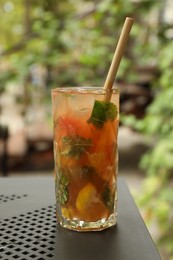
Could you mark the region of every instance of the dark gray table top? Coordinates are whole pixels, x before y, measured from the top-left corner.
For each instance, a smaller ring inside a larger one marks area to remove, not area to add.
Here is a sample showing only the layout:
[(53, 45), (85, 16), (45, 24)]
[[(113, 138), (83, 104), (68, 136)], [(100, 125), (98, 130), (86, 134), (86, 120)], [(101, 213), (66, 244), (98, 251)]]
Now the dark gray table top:
[(100, 232), (90, 232), (80, 233), (73, 231), (63, 229), (56, 224), (55, 211), (54, 179), (50, 177), (29, 177), (19, 178), (0, 178), (0, 259), (7, 260), (16, 259), (23, 260), (32, 259), (40, 260), (44, 259), (73, 260), (110, 260), (114, 259), (121, 260), (157, 260), (161, 259), (149, 233), (143, 221), (124, 181), (119, 178), (118, 185), (118, 224), (114, 227), (105, 230)]

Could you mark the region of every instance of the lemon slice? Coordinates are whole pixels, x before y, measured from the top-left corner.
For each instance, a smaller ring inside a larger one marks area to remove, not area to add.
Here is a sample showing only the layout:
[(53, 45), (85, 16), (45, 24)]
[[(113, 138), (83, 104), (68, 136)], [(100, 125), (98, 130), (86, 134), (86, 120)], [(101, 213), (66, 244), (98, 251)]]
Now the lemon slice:
[(81, 213), (85, 213), (87, 209), (95, 198), (96, 193), (96, 189), (94, 185), (90, 183), (89, 183), (81, 189), (77, 197), (76, 203), (76, 207), (79, 212)]
[(62, 216), (68, 219), (70, 218), (70, 213), (69, 209), (68, 209), (64, 207), (60, 210), (62, 211)]

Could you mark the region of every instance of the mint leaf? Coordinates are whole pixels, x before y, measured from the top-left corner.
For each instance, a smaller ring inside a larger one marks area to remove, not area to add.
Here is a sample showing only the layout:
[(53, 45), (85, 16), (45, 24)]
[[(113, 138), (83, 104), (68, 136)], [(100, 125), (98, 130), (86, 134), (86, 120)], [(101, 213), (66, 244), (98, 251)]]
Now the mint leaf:
[(87, 165), (83, 165), (80, 169), (80, 177), (84, 179), (87, 179), (93, 177), (91, 176), (96, 174), (96, 171), (94, 167)]
[(106, 186), (102, 194), (102, 199), (107, 208), (111, 211), (113, 210), (114, 206), (114, 192), (112, 195), (110, 188), (107, 186)]
[(65, 136), (62, 138), (63, 146), (63, 150), (60, 155), (71, 156), (77, 159), (83, 154), (87, 151), (88, 148), (92, 146), (92, 144), (91, 139), (87, 139), (83, 137), (77, 135), (75, 136)]
[(62, 175), (61, 173), (60, 178), (59, 180), (55, 180), (59, 183), (56, 183), (56, 198), (58, 202), (62, 205), (64, 205), (68, 200), (68, 191), (67, 187), (69, 182), (68, 178), (64, 175)]
[(102, 128), (105, 122), (109, 121), (113, 121), (117, 116), (118, 113), (116, 105), (111, 102), (101, 101), (95, 100), (95, 101), (91, 116), (88, 121), (88, 123), (92, 123), (93, 124), (98, 128)]

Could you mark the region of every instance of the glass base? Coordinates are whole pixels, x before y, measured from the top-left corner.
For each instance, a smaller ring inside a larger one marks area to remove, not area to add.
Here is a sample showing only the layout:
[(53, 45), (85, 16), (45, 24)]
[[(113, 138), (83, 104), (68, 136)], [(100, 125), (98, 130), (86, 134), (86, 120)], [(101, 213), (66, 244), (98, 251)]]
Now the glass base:
[(72, 230), (80, 232), (93, 231), (100, 231), (113, 226), (116, 225), (117, 221), (117, 216), (114, 214), (113, 214), (107, 219), (104, 218), (95, 222), (88, 222), (80, 220), (74, 219), (75, 220), (71, 220), (64, 218), (60, 221), (58, 221), (62, 227)]

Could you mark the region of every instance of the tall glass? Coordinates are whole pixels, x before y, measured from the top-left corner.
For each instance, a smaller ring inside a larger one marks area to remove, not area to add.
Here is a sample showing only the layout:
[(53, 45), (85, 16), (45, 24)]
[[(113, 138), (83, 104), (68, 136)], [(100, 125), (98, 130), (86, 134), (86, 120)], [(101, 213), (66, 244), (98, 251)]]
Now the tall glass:
[[(70, 88), (58, 88), (52, 90), (52, 102), (54, 130), (54, 144), (55, 180), (57, 219), (61, 226), (70, 229), (80, 231), (84, 231), (101, 230), (112, 226), (116, 224), (117, 208), (117, 186), (118, 156), (117, 139), (119, 120), (119, 92), (117, 88), (110, 91), (95, 87), (74, 87)], [(108, 95), (112, 97), (110, 101), (104, 101)]]

